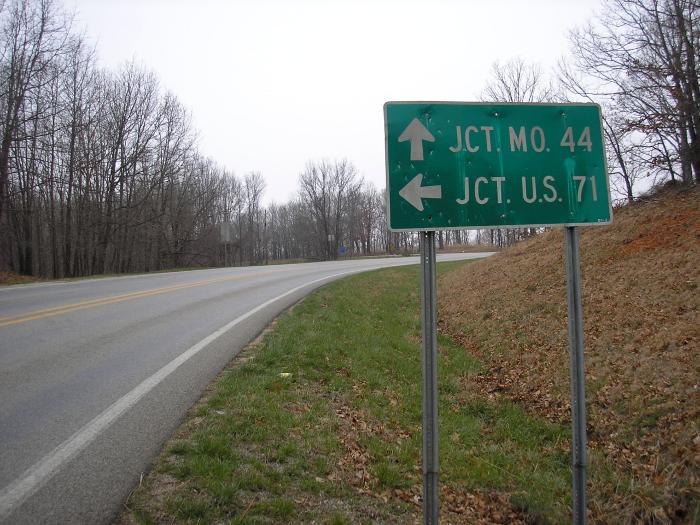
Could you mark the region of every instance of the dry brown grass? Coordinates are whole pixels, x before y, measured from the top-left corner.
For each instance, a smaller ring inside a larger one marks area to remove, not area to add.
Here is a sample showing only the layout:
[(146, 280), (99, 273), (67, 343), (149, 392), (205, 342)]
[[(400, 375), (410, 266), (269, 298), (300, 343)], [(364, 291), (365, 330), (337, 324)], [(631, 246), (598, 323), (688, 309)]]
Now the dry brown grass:
[(491, 252), (497, 252), (501, 250), (501, 248), (490, 244), (472, 245), (462, 244), (464, 245), (448, 245), (441, 249), (438, 249), (438, 253), (468, 253)]
[(0, 271), (0, 286), (2, 285), (21, 284), (35, 282), (39, 280), (37, 277), (27, 276), (7, 271)]
[[(599, 523), (683, 523), (700, 521), (700, 318), (699, 314), (700, 250), (700, 192), (698, 188), (684, 191), (674, 190), (617, 211), (612, 226), (582, 229), (581, 240), (589, 439), (592, 452), (591, 518)], [(440, 281), (440, 327), (486, 363), (489, 371), (476, 377), (466, 388), (476, 388), (490, 396), (505, 395), (535, 413), (556, 421), (569, 421), (569, 389), (563, 235), (559, 228), (485, 260), (448, 274)]]

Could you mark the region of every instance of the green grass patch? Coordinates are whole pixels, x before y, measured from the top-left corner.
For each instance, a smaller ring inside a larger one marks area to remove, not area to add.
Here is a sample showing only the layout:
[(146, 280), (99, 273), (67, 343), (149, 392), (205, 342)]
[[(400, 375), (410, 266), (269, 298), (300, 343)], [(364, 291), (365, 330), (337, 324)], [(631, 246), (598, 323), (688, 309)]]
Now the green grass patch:
[[(130, 499), (125, 522), (176, 521), (196, 523), (293, 523), (315, 521), (325, 523), (404, 522), (415, 519), (418, 507), (393, 495), (420, 485), (421, 421), (420, 290), (417, 266), (377, 271), (347, 278), (320, 289), (280, 318), (276, 326), (249, 355), (253, 357), (227, 369), (166, 448), (152, 473)], [(441, 483), (458, 493), (504, 493), (512, 508), (536, 521), (560, 523), (569, 520), (570, 472), (566, 447), (570, 428), (534, 418), (512, 403), (480, 397), (466, 387), (470, 375), (480, 372), (482, 365), (448, 338), (440, 337), (439, 385)], [(439, 272), (446, 272), (466, 262), (440, 263)]]

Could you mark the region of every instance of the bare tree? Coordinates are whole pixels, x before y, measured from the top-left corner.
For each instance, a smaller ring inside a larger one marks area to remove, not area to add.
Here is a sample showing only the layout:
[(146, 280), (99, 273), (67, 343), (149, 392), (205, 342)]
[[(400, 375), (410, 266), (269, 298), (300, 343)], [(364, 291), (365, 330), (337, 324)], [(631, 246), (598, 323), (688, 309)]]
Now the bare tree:
[[(265, 208), (261, 203), (266, 181), (255, 171), (241, 180), (209, 158), (200, 156), (189, 113), (171, 93), (163, 92), (155, 75), (144, 67), (129, 62), (115, 71), (100, 69), (80, 35), (72, 35), (69, 22), (49, 0), (0, 0), (0, 216), (0, 254), (2, 267), (28, 274), (56, 277), (112, 272), (148, 271), (182, 266), (229, 264), (236, 249), (239, 263), (261, 264), (275, 259), (336, 258), (341, 244), (354, 253), (366, 253), (389, 246), (379, 194), (370, 186), (365, 187), (350, 161), (311, 163), (300, 177), (299, 196), (290, 203)], [(401, 234), (396, 243), (402, 250), (413, 250), (416, 236)], [(220, 232), (222, 223), (237, 233), (222, 249)]]
[(491, 77), (481, 95), (481, 99), (485, 101), (512, 102), (553, 102), (562, 99), (560, 91), (544, 73), (540, 65), (527, 62), (519, 57), (515, 57), (502, 64), (496, 61), (492, 66)]
[(623, 121), (618, 123), (617, 133), (635, 133), (643, 136), (637, 143), (636, 153), (646, 159), (650, 169), (666, 172), (671, 179), (675, 178), (677, 165), (683, 182), (700, 181), (700, 86), (698, 82), (698, 66), (700, 58), (700, 10), (697, 0), (608, 0), (601, 15), (587, 25), (572, 32), (570, 38), (573, 61), (571, 68), (588, 82), (583, 89), (590, 98), (611, 101), (624, 115)]
[(262, 176), (259, 172), (252, 172), (245, 176), (243, 184), (244, 188), (245, 202), (247, 221), (248, 259), (251, 264), (256, 264), (260, 262), (262, 258), (262, 254), (260, 238), (261, 222), (261, 201), (265, 187), (265, 182)]
[(69, 29), (68, 19), (59, 12), (53, 0), (15, 0), (0, 11), (1, 18), (0, 51), (0, 107), (2, 114), (0, 121), (0, 269), (9, 267), (12, 250), (9, 241), (8, 188), (10, 177), (10, 157), (14, 144), (22, 138), (23, 119), (28, 117), (22, 114), (28, 94), (38, 91), (47, 79), (46, 70), (54, 57), (63, 52)]
[(336, 259), (340, 241), (344, 232), (342, 220), (348, 210), (351, 196), (361, 184), (355, 168), (347, 159), (331, 163), (327, 161), (315, 162), (310, 162), (299, 178), (300, 190), (300, 198), (311, 214), (315, 236), (316, 246), (319, 256), (325, 259)]

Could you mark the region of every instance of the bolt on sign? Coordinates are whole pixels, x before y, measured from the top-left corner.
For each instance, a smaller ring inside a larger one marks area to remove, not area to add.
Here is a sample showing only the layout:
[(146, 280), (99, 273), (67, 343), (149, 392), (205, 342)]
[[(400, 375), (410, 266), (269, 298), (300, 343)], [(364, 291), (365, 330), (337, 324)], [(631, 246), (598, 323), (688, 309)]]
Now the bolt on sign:
[(597, 104), (530, 104), (419, 102), (388, 102), (384, 105), (389, 229), (396, 231), (406, 231), (489, 227), (568, 226), (609, 224), (612, 218), (600, 110)]

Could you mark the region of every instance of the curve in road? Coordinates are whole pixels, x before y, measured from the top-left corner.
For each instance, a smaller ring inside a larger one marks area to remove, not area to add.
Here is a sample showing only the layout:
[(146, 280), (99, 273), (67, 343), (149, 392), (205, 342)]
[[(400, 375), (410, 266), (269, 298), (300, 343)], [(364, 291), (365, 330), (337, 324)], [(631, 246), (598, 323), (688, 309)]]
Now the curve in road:
[[(110, 522), (120, 510), (122, 502), (190, 407), (220, 370), (279, 313), (319, 286), (346, 275), (391, 266), (419, 263), (417, 257), (375, 259), (265, 267), (232, 268), (17, 286), (0, 289), (0, 440), (0, 522), (19, 523)], [(487, 256), (491, 254), (444, 254), (438, 260), (454, 260)]]

